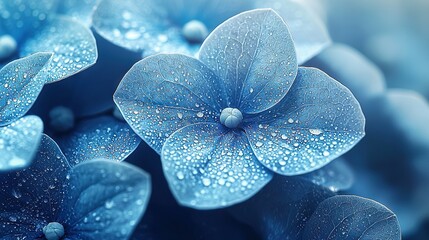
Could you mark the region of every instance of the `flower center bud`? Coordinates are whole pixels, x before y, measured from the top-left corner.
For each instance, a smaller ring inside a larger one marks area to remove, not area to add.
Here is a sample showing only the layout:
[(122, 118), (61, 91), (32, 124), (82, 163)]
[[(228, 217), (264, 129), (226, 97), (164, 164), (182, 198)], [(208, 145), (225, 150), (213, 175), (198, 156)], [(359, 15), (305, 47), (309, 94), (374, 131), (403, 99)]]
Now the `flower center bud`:
[(192, 20), (185, 24), (182, 29), (182, 33), (188, 42), (193, 43), (202, 43), (208, 35), (209, 33), (207, 27), (201, 22), (197, 20)]
[(56, 222), (52, 222), (43, 228), (43, 232), (47, 240), (58, 240), (64, 236), (64, 228), (60, 223)]
[(243, 116), (240, 110), (236, 108), (226, 108), (222, 110), (220, 117), (220, 122), (224, 125), (229, 128), (235, 128), (239, 126), (243, 119)]
[(10, 57), (14, 54), (17, 49), (17, 43), (15, 39), (11, 36), (6, 34), (7, 35), (4, 35), (0, 36), (0, 61), (4, 60)]
[(55, 131), (60, 132), (66, 132), (72, 129), (74, 126), (75, 117), (73, 112), (71, 109), (61, 106), (60, 106), (53, 108), (49, 113), (50, 121), (50, 125)]

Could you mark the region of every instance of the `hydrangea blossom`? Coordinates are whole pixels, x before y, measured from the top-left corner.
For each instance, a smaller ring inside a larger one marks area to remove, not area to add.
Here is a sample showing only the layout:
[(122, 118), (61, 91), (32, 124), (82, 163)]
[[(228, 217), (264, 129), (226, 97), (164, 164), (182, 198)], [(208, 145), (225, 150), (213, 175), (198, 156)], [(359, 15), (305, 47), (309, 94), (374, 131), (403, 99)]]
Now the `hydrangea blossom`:
[(204, 42), (199, 52), (199, 59), (177, 54), (160, 54), (143, 59), (128, 72), (117, 89), (114, 98), (124, 117), (137, 134), (161, 155), (164, 172), (170, 187), (177, 200), (184, 205), (202, 209), (224, 207), (247, 199), (269, 182), (274, 172), (285, 175), (294, 175), (310, 172), (325, 165), (355, 145), (364, 135), (364, 118), (358, 103), (350, 91), (321, 71), (313, 68), (298, 68), (294, 46), (285, 22), (274, 11), (267, 9), (259, 9), (237, 15), (216, 28)]
[(199, 0), (195, 1), (183, 0), (170, 0), (166, 1), (152, 0), (136, 0), (126, 1), (102, 0), (93, 17), (94, 27), (99, 34), (118, 45), (134, 51), (143, 51), (144, 56), (162, 52), (171, 52), (195, 55), (201, 44), (212, 30), (228, 18), (243, 11), (258, 8), (272, 8), (278, 12), (282, 18), (288, 22), (291, 33), (296, 42), (296, 47), (298, 55), (298, 63), (302, 63), (314, 56), (328, 45), (331, 41), (326, 29), (318, 17), (310, 11), (305, 3), (293, 0), (237, 0), (233, 1), (223, 0)]
[(146, 207), (150, 192), (150, 180), (148, 175), (142, 171), (127, 164), (106, 160), (93, 160), (72, 166), (67, 160), (53, 140), (44, 135), (34, 163), (28, 168), (19, 172), (0, 175), (0, 213), (0, 239), (45, 239), (49, 240), (70, 239), (127, 239), (132, 232), (135, 225), (141, 217)]
[(97, 50), (94, 37), (89, 29), (77, 21), (64, 17), (55, 15), (56, 8), (53, 0), (48, 0), (36, 1), (32, 0), (24, 1), (20, 1), (0, 0), (0, 67), (17, 58), (27, 56), (30, 54), (40, 52), (49, 52), (53, 53), (53, 59), (45, 68), (43, 72), (38, 77), (43, 79), (47, 83), (58, 81), (85, 69), (94, 64), (97, 58)]

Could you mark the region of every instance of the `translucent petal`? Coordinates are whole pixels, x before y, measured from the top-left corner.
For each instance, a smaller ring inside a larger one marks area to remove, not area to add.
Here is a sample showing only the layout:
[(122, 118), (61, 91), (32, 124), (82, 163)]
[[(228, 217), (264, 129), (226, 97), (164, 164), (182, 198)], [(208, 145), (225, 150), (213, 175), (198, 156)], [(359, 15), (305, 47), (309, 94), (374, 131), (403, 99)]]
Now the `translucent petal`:
[(76, 165), (72, 170), (68, 176), (70, 183), (64, 203), (59, 218), (59, 222), (64, 222), (68, 229), (67, 238), (72, 239), (127, 239), (145, 211), (149, 199), (151, 188), (149, 175), (141, 170), (131, 165), (104, 160), (95, 160)]
[(354, 196), (345, 196), (335, 196), (327, 199), (320, 204), (309, 220), (303, 232), (303, 239), (356, 239), (370, 240), (371, 239), (383, 239), (388, 240), (401, 239), (400, 227), (396, 215), (384, 206), (372, 200)]
[[(66, 184), (65, 180), (69, 167), (67, 161), (54, 141), (45, 135), (43, 135), (40, 146), (32, 165), (24, 170), (7, 174), (0, 174), (0, 238), (13, 239), (23, 238), (23, 235), (29, 239), (37, 239), (34, 235), (42, 236), (42, 229), (49, 221), (54, 221), (58, 214), (64, 193), (62, 187)], [(14, 238), (6, 238), (12, 236)]]
[(73, 130), (72, 132), (59, 138), (58, 142), (69, 162), (73, 165), (83, 162), (95, 159), (103, 159), (121, 162), (132, 153), (138, 146), (141, 140), (132, 130), (127, 123), (119, 121), (112, 117), (104, 116), (80, 122)]
[(322, 168), (304, 175), (302, 177), (316, 184), (327, 188), (335, 192), (349, 189), (352, 185), (354, 181), (354, 176), (352, 170), (349, 165), (344, 161), (346, 159), (338, 158)]
[(82, 0), (78, 1), (74, 0), (61, 0), (57, 12), (68, 16), (84, 24), (85, 26), (90, 27), (92, 24), (92, 15), (94, 11), (97, 6), (101, 1), (102, 0)]
[(45, 79), (36, 77), (51, 58), (52, 54), (50, 53), (37, 53), (30, 56), (10, 62), (0, 70), (0, 126), (8, 124), (21, 117), (28, 111), (33, 104), (42, 89), (42, 88), (45, 83)]
[(93, 26), (100, 35), (112, 42), (118, 45), (134, 51), (141, 51), (145, 49), (152, 50), (158, 52), (168, 44), (171, 37), (177, 39), (180, 31), (174, 27), (168, 16), (167, 10), (158, 1), (148, 0), (144, 1), (138, 0), (123, 1), (109, 0), (103, 0), (94, 13), (93, 18)]
[(359, 104), (350, 91), (339, 83), (318, 69), (310, 68), (300, 68), (296, 80), (289, 92), (283, 100), (273, 108), (253, 117), (248, 117), (244, 127), (255, 154), (264, 165), (275, 172), (286, 175), (293, 175), (310, 172), (323, 166), (352, 148), (364, 135), (365, 120)]
[(43, 130), (43, 123), (39, 117), (35, 116), (26, 116), (4, 127), (0, 127), (0, 171), (9, 171), (27, 167), (33, 160), (33, 158), (39, 146)]
[(257, 8), (270, 7), (278, 13), (284, 20), (287, 24), (290, 32), (294, 41), (298, 62), (298, 64), (302, 64), (316, 55), (332, 43), (328, 32), (324, 24), (315, 13), (313, 13), (308, 3), (296, 0), (262, 0), (256, 2)]
[(43, 51), (47, 51), (55, 53), (52, 60), (45, 70), (43, 76), (39, 76), (49, 83), (61, 80), (79, 72), (93, 65), (96, 61), (98, 56), (95, 39), (89, 28), (74, 20), (63, 17), (56, 17), (49, 22), (43, 25), (37, 30), (36, 34), (24, 42), (20, 50), (20, 56), (26, 56), (32, 53)]
[(137, 134), (159, 153), (166, 138), (179, 128), (193, 123), (202, 122), (215, 122), (224, 104), (224, 99), (219, 86), (220, 80), (206, 66), (197, 60), (183, 55), (168, 55), (160, 54), (142, 60), (133, 66), (123, 79), (114, 95), (114, 100), (126, 120)]
[(297, 64), (294, 46), (286, 25), (281, 18), (273, 10), (260, 9), (239, 14), (223, 23), (210, 34), (200, 49), (199, 58), (218, 75), (227, 94), (229, 107), (236, 107), (245, 113), (256, 113), (270, 108), (282, 99), (290, 88), (297, 73)]
[(253, 197), (247, 201), (231, 208), (230, 211), (235, 218), (249, 225), (255, 229), (263, 239), (273, 239), (306, 240), (306, 238), (301, 238), (303, 229), (306, 223), (321, 201), (334, 195), (331, 191), (297, 177), (286, 177), (277, 175), (273, 179), (266, 187)]
[(354, 49), (345, 45), (336, 44), (329, 47), (309, 62), (308, 65), (316, 67), (324, 71), (350, 89), (356, 97), (362, 104), (367, 102), (370, 99), (385, 92), (385, 80), (383, 75), (379, 68), (363, 55)]
[(244, 201), (252, 196), (271, 180), (272, 173), (259, 164), (243, 132), (233, 132), (219, 124), (211, 123), (201, 123), (185, 127), (177, 131), (167, 139), (162, 150), (161, 158), (165, 175), (172, 191), (178, 202), (183, 205), (198, 209), (211, 209), (224, 207)]
[(53, 0), (0, 0), (0, 35), (4, 34), (8, 34), (14, 37), (18, 42), (22, 42), (26, 36), (27, 33), (33, 31), (46, 21), (51, 13), (55, 10), (55, 5)]

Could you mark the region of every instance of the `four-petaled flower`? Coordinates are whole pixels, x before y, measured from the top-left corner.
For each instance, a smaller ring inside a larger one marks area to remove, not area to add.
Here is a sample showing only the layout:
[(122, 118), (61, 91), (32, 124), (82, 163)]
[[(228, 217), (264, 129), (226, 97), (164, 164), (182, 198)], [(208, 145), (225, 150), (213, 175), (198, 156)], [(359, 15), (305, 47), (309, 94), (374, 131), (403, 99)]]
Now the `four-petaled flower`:
[(216, 28), (206, 39), (199, 52), (199, 59), (177, 54), (160, 54), (143, 59), (128, 72), (120, 84), (114, 96), (114, 100), (133, 130), (161, 155), (164, 172), (174, 195), (181, 204), (201, 209), (208, 209), (222, 207), (243, 201), (257, 192), (272, 178), (273, 172), (285, 175), (294, 175), (310, 172), (325, 165), (354, 146), (364, 136), (364, 117), (357, 101), (349, 90), (320, 70), (312, 68), (298, 68), (294, 45), (285, 22), (272, 10), (260, 9), (237, 15)]

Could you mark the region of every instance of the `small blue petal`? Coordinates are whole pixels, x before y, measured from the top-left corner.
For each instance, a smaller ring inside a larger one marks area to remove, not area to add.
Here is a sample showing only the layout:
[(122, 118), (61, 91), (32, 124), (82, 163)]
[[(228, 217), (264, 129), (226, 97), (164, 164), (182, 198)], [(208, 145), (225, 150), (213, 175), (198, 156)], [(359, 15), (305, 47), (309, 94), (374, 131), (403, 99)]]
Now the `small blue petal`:
[(32, 53), (43, 51), (53, 52), (54, 54), (50, 63), (44, 70), (44, 75), (40, 76), (48, 83), (49, 83), (61, 80), (77, 73), (95, 64), (98, 57), (97, 49), (95, 39), (90, 29), (86, 27), (79, 22), (65, 17), (57, 17), (43, 25), (37, 30), (35, 35), (25, 41), (20, 51), (20, 56), (26, 56)]
[(366, 104), (371, 98), (378, 96), (384, 93), (385, 89), (385, 80), (383, 75), (379, 68), (363, 55), (352, 48), (345, 45), (336, 44), (329, 47), (318, 55), (307, 64), (319, 68), (351, 90), (356, 97), (362, 104)]
[(141, 140), (126, 123), (119, 121), (112, 117), (100, 117), (98, 118), (92, 119), (80, 122), (69, 135), (62, 136), (58, 139), (58, 143), (62, 149), (69, 162), (73, 165), (83, 162), (95, 159), (103, 159), (121, 162), (132, 153), (137, 147), (141, 141)]
[(256, 6), (259, 8), (264, 7), (271, 7), (282, 17), (287, 24), (294, 41), (295, 47), (297, 54), (298, 64), (301, 64), (315, 56), (331, 44), (331, 40), (327, 30), (323, 22), (316, 14), (312, 12), (310, 7), (305, 1), (287, 0), (263, 0), (257, 2)]
[(123, 163), (119, 163), (106, 160), (95, 160), (76, 165), (71, 171), (68, 176), (70, 183), (59, 217), (59, 222), (64, 223), (67, 230), (67, 238), (72, 239), (128, 239), (132, 232), (135, 226), (139, 221), (145, 211), (149, 198), (151, 190), (149, 175), (134, 166)]
[(272, 10), (260, 9), (243, 13), (231, 18), (222, 24), (212, 32), (203, 44), (199, 53), (199, 59), (213, 70), (222, 81), (222, 85), (226, 92), (229, 107), (236, 107), (244, 113), (258, 113), (271, 107), (280, 101), (285, 95), (291, 86), (297, 73), (297, 63), (294, 45), (286, 25), (281, 18)]
[(262, 239), (277, 239), (300, 240), (308, 240), (302, 237), (302, 232), (306, 223), (319, 204), (321, 202), (327, 198), (332, 197), (334, 193), (322, 187), (306, 181), (299, 177), (286, 177), (276, 175), (269, 184), (257, 194), (246, 202), (235, 206), (229, 209), (235, 218), (249, 225), (258, 232)]
[(43, 130), (43, 123), (39, 117), (35, 116), (26, 116), (4, 127), (0, 127), (0, 171), (8, 171), (15, 170), (26, 167), (33, 161), (33, 158), (39, 146)]
[(45, 79), (37, 77), (40, 72), (49, 61), (52, 55), (51, 53), (37, 53), (30, 56), (10, 62), (0, 70), (0, 126), (8, 124), (22, 116), (28, 111), (35, 101), (45, 83)]
[(252, 196), (271, 180), (272, 173), (259, 164), (243, 132), (231, 131), (219, 124), (213, 123), (201, 123), (185, 127), (177, 131), (167, 139), (162, 150), (161, 156), (164, 172), (171, 190), (180, 204), (198, 209), (211, 209), (224, 207), (244, 201)]
[[(0, 239), (15, 239), (19, 238), (36, 239), (42, 235), (42, 228), (56, 219), (65, 193), (62, 188), (65, 183), (66, 177), (69, 167), (67, 161), (54, 141), (45, 135), (43, 135), (40, 147), (31, 166), (18, 172), (0, 175)], [(14, 238), (6, 238), (11, 236)]]
[(248, 117), (244, 127), (255, 154), (264, 166), (280, 174), (293, 175), (310, 172), (323, 166), (352, 148), (364, 135), (364, 128), (365, 120), (359, 104), (350, 91), (339, 83), (318, 69), (310, 68), (300, 68), (294, 84), (284, 99), (273, 108), (253, 117)]
[(355, 196), (335, 196), (327, 199), (321, 203), (308, 221), (303, 232), (303, 239), (309, 240), (328, 239), (372, 239), (397, 240), (401, 240), (401, 233), (398, 220), (395, 214), (384, 206), (372, 200), (367, 199)]
[(133, 66), (123, 79), (114, 95), (114, 100), (126, 120), (137, 134), (159, 153), (164, 142), (173, 132), (189, 124), (201, 122), (214, 122), (219, 118), (221, 108), (225, 105), (219, 79), (206, 66), (199, 61), (190, 57), (172, 54), (168, 55), (161, 54), (145, 58)]
[(86, 26), (89, 27), (92, 25), (92, 15), (97, 6), (102, 0), (82, 0), (78, 1), (74, 0), (61, 0), (60, 2), (59, 0), (59, 5), (57, 11), (59, 14), (66, 15), (78, 21), (79, 21)]
[(352, 170), (348, 164), (346, 164), (345, 159), (338, 158), (322, 168), (317, 170), (301, 176), (302, 177), (316, 184), (327, 188), (335, 192), (349, 189), (352, 185), (354, 181), (354, 176)]

